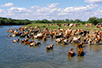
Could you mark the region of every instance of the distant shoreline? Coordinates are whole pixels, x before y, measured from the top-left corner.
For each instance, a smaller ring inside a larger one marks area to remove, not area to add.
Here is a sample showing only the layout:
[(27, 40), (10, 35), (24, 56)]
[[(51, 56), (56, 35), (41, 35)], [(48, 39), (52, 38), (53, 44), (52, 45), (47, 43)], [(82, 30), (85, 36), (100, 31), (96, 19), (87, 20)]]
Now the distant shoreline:
[(55, 19), (49, 20), (45, 19), (39, 20), (40, 19), (36, 20), (32, 20), (32, 21), (27, 19), (23, 20), (19, 19), (14, 19), (8, 18), (0, 17), (0, 26), (5, 25), (25, 25), (32, 24), (36, 24), (41, 23), (39, 24), (43, 23), (44, 25), (44, 23), (48, 24), (49, 22), (49, 24), (54, 23), (59, 24), (66, 23), (70, 24), (71, 23), (76, 24), (74, 23), (80, 24), (84, 24), (91, 23), (95, 25), (99, 24), (97, 23), (102, 23), (102, 18), (92, 17), (87, 20), (89, 21), (83, 21), (79, 19), (71, 20), (73, 19), (69, 20), (71, 19), (67, 19), (59, 20), (60, 19), (54, 20)]

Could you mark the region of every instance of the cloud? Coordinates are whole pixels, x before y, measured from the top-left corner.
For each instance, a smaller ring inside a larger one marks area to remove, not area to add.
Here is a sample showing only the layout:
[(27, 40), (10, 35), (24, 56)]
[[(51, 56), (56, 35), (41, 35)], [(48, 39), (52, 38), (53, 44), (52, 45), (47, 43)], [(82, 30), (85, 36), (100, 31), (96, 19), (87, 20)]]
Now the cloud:
[[(58, 7), (59, 3), (53, 3), (51, 4), (47, 5), (49, 6), (42, 7), (35, 5), (36, 6), (32, 6), (29, 8), (16, 7), (12, 7), (7, 10), (6, 11), (5, 9), (5, 13), (2, 14), (3, 17), (7, 17), (19, 19), (28, 19), (32, 20), (37, 19), (49, 19), (47, 20), (56, 19), (67, 19), (65, 18), (72, 19), (77, 19), (86, 20), (90, 17), (94, 16), (98, 17), (102, 17), (102, 10), (101, 9), (99, 10), (95, 9), (99, 6), (98, 5), (94, 5), (92, 4), (84, 6), (75, 7), (71, 7), (61, 8)], [(3, 11), (1, 9), (0, 12), (2, 12), (4, 12), (4, 9)]]
[(59, 5), (59, 3), (53, 3), (48, 5), (49, 8), (53, 8)]
[(3, 9), (0, 9), (0, 17), (4, 17), (6, 13), (5, 12)]
[(2, 9), (0, 9), (0, 13), (1, 13), (5, 10)]
[(91, 4), (89, 5), (88, 5), (84, 7), (85, 6), (75, 7), (68, 7), (63, 10), (66, 12), (77, 12), (90, 10), (98, 6), (99, 5), (95, 5)]
[(7, 3), (5, 4), (0, 6), (1, 7), (11, 7), (15, 4), (11, 3)]
[(35, 6), (31, 6), (31, 9), (39, 9), (40, 7), (36, 5)]
[(102, 0), (86, 0), (83, 2), (93, 3), (98, 4), (102, 4)]
[(98, 17), (102, 18), (102, 9), (98, 9), (96, 12), (95, 11), (93, 15)]
[(12, 7), (7, 11), (10, 12), (14, 13), (12, 12), (17, 13), (25, 13), (30, 12), (32, 11), (25, 8), (13, 7)]

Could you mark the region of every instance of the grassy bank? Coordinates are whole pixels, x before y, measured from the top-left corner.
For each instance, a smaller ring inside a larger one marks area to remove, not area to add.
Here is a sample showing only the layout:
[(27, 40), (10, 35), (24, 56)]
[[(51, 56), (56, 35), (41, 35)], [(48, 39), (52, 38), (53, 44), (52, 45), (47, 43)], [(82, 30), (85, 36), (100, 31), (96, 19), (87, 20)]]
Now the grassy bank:
[[(95, 25), (90, 26), (86, 27), (85, 26), (84, 24), (80, 24), (80, 26), (74, 27), (75, 26), (71, 27), (71, 28), (71, 29), (75, 30), (73, 29), (81, 29), (91, 31), (91, 32), (99, 30), (100, 31), (102, 31), (102, 29), (97, 28)], [(57, 24), (50, 26), (49, 27), (47, 23), (32, 23), (34, 24), (30, 24), (26, 26), (33, 26), (31, 27), (39, 26), (41, 28), (45, 28), (45, 27), (49, 28), (56, 29), (58, 28), (58, 25)], [(66, 26), (65, 26), (62, 24), (60, 28), (70, 28), (70, 27)], [(49, 25), (51, 25), (50, 23)], [(44, 27), (42, 26), (46, 26)]]

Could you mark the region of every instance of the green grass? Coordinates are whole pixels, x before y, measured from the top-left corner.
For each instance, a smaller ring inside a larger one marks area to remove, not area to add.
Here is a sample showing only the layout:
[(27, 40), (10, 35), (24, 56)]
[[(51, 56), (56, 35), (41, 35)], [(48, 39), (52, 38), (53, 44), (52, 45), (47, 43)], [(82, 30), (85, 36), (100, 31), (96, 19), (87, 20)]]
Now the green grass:
[[(39, 26), (41, 28), (45, 28), (43, 27), (44, 25), (48, 28), (57, 29), (58, 28), (57, 24), (56, 24), (52, 26), (48, 26), (48, 24), (46, 23), (33, 23), (35, 24), (30, 24), (26, 26), (33, 26), (31, 27)], [(61, 26), (61, 28), (62, 28), (62, 27)]]
[[(73, 29), (80, 29), (87, 30), (92, 32), (95, 31), (99, 31), (97, 30), (102, 31), (102, 29), (96, 28), (96, 26), (94, 25), (86, 27), (84, 26), (86, 25), (80, 24), (80, 26), (75, 27), (71, 27), (72, 28), (71, 29), (75, 30)], [(32, 23), (34, 24), (30, 24), (26, 26), (33, 26), (31, 27), (39, 26), (40, 28), (44, 28), (43, 25), (44, 25), (48, 28), (57, 29), (58, 27), (58, 25), (56, 24), (52, 26), (48, 26), (48, 24), (46, 23)], [(70, 28), (70, 27), (66, 26), (65, 26), (62, 24), (60, 28)]]

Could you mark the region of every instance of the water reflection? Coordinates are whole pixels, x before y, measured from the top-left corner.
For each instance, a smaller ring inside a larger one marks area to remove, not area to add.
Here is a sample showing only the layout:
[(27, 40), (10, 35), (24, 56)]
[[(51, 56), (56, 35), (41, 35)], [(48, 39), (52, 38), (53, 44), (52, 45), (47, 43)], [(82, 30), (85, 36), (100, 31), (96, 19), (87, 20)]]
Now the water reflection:
[(77, 60), (78, 62), (82, 62), (84, 60), (84, 56), (77, 56)]
[(49, 50), (46, 49), (47, 54), (48, 53), (53, 51), (53, 49)]
[(97, 53), (98, 53), (102, 50), (102, 46), (100, 45), (94, 45), (93, 47), (93, 51)]
[[(7, 35), (6, 31), (10, 28), (17, 28), (20, 26), (3, 26), (3, 28), (0, 28), (0, 34), (1, 32), (0, 37), (0, 68), (88, 68), (86, 67), (95, 68), (101, 68), (102, 65), (98, 63), (102, 63), (102, 61), (99, 61), (102, 56), (102, 46), (101, 44), (97, 45), (90, 45), (92, 46), (85, 44), (86, 48), (85, 46), (85, 51), (86, 55), (80, 57), (78, 56), (77, 55), (76, 44), (71, 44), (63, 45), (60, 43), (56, 45), (55, 40), (56, 39), (52, 39), (52, 41), (49, 37), (46, 42), (44, 42), (41, 40), (34, 39), (35, 43), (36, 42), (40, 41), (41, 43), (41, 45), (37, 46), (31, 47), (28, 45), (21, 44), (20, 42), (18, 43), (12, 43), (12, 40), (19, 38), (19, 36), (17, 37), (7, 37)], [(74, 57), (68, 57), (67, 52), (68, 54), (68, 51), (72, 48), (74, 48), (74, 51), (76, 54)], [(48, 46), (52, 44), (54, 43), (54, 48), (51, 50), (46, 50), (46, 46)], [(21, 38), (19, 39), (23, 39), (25, 38)]]
[(3, 26), (0, 26), (0, 28), (3, 28)]
[(92, 51), (92, 46), (91, 45), (87, 45), (89, 51)]
[(28, 46), (31, 48), (35, 48), (39, 47), (39, 49), (41, 45), (36, 45), (38, 46)]
[(43, 43), (46, 43), (46, 41), (43, 41)]
[(71, 62), (73, 62), (75, 59), (75, 57), (68, 57), (68, 61)]

